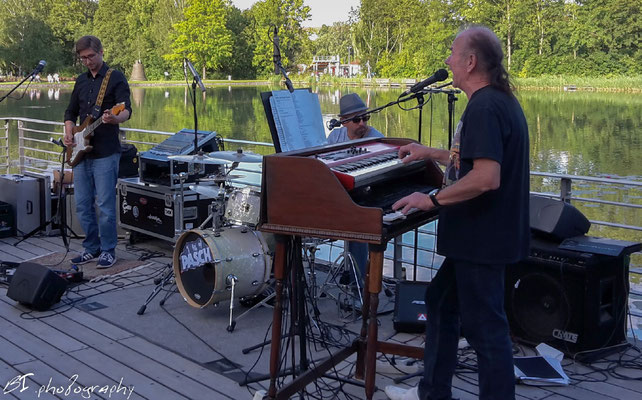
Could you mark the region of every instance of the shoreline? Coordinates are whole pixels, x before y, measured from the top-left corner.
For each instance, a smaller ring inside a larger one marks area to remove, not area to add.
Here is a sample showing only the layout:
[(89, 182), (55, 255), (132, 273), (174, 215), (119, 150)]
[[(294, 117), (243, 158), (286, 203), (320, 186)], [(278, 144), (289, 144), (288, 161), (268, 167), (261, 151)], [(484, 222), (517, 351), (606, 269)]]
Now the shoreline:
[[(515, 88), (519, 90), (579, 92), (611, 92), (634, 93), (642, 93), (642, 87), (611, 87), (589, 86), (570, 84), (563, 84), (559, 86), (555, 86), (544, 84), (531, 83), (519, 84), (520, 78), (514, 80)], [(399, 88), (412, 85), (417, 80), (411, 79), (374, 79), (370, 80), (364, 79), (360, 81), (354, 80), (339, 80), (338, 78), (330, 81), (321, 80), (313, 85), (324, 86), (340, 86), (363, 87), (392, 88)], [(208, 86), (260, 86), (279, 85), (285, 87), (282, 81), (278, 83), (270, 80), (204, 80), (204, 84)], [(186, 85), (185, 81), (129, 81), (130, 87), (173, 87)], [(75, 81), (64, 81), (60, 83), (51, 83), (45, 82), (35, 83), (31, 83), (30, 88), (55, 88), (72, 87)], [(303, 87), (311, 85), (310, 80), (293, 79), (292, 83)], [(16, 85), (19, 81), (13, 82), (0, 82), (0, 89), (11, 88)], [(17, 89), (20, 90), (25, 88), (23, 86)]]

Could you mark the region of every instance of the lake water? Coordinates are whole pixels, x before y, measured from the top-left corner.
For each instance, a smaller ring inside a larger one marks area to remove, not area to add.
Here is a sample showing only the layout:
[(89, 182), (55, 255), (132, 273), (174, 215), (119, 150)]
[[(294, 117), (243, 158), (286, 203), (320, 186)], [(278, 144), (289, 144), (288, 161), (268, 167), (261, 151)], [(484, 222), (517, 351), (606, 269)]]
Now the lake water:
[[(536, 171), (600, 177), (616, 177), (642, 182), (642, 111), (642, 95), (621, 93), (521, 91), (518, 95), (529, 124), (531, 147), (531, 170)], [(271, 90), (269, 86), (216, 86), (208, 88), (205, 96), (198, 92), (197, 107), (200, 130), (212, 130), (227, 138), (266, 142), (272, 142), (260, 96), (261, 92)], [(194, 129), (193, 114), (188, 88), (175, 87), (132, 87), (133, 116), (124, 127), (175, 132), (185, 128)], [(7, 99), (0, 104), (0, 118), (9, 116), (61, 121), (72, 90), (43, 87), (27, 91), (22, 100)], [(349, 92), (358, 92), (371, 109), (396, 101), (401, 89), (380, 89), (319, 87), (313, 90), (319, 95), (322, 112), (328, 119), (337, 115), (339, 98)], [(428, 99), (423, 111), (422, 142), (436, 147), (447, 148), (448, 112), (447, 95), (440, 94)], [(373, 116), (369, 123), (389, 137), (418, 138), (419, 110), (405, 111), (397, 106), (392, 106)], [(604, 187), (589, 183), (573, 183), (573, 195), (642, 204), (642, 190), (630, 187)], [(642, 227), (642, 213), (637, 209), (615, 209), (609, 206), (575, 203), (589, 219), (615, 222)], [(593, 225), (589, 234), (642, 242), (642, 232), (625, 231)], [(532, 190), (559, 193), (559, 181), (547, 179), (532, 179)], [(462, 92), (454, 103), (456, 121), (466, 106), (466, 98)], [(630, 301), (633, 308), (642, 309), (642, 299), (632, 294)], [(638, 292), (642, 291), (639, 275), (632, 275), (632, 285)], [(249, 149), (265, 154), (273, 152), (271, 148), (258, 147)], [(641, 257), (635, 255), (631, 263), (638, 268), (642, 265)], [(11, 137), (11, 147), (17, 147), (17, 137)], [(409, 102), (404, 105), (411, 108), (417, 103)]]

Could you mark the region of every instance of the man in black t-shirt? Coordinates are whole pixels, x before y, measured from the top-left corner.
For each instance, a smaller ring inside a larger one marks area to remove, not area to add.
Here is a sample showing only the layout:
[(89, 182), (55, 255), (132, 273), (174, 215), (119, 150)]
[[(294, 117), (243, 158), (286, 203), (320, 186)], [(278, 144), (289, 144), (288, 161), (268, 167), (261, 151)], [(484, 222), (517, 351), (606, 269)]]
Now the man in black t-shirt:
[(506, 265), (527, 257), (529, 246), (529, 147), (527, 124), (521, 107), (513, 94), (508, 75), (502, 64), (503, 55), (500, 42), (494, 33), (485, 27), (473, 27), (460, 32), (454, 41), (446, 63), (452, 72), (453, 86), (461, 88), (468, 97), (469, 102), (456, 129), (451, 151), (411, 144), (402, 147), (399, 153), (404, 162), (430, 158), (446, 165), (444, 188), (429, 194), (414, 193), (396, 202), (392, 207), (406, 213), (412, 208), (426, 209), (439, 208), (437, 252), (447, 257), (430, 284), (426, 298), (428, 315), (424, 361), (424, 375), (418, 386), (409, 390), (388, 386), (385, 393), (393, 400), (433, 400), (452, 399), (451, 383), (457, 361), (457, 351), (460, 333), (465, 337), (476, 352), (479, 375), (479, 398), (483, 400), (513, 400), (515, 395), (512, 350), (507, 319), (504, 310), (504, 272)]
[[(115, 249), (117, 242), (116, 197), (116, 187), (120, 157), (119, 124), (128, 120), (131, 114), (130, 90), (126, 78), (120, 71), (112, 70), (104, 94), (101, 105), (96, 104), (101, 90), (101, 86), (110, 69), (103, 61), (103, 49), (100, 40), (93, 36), (85, 36), (76, 41), (76, 52), (82, 62), (88, 69), (87, 73), (80, 74), (76, 80), (68, 108), (65, 113), (65, 131), (64, 142), (66, 146), (75, 146), (73, 130), (78, 120), (82, 123), (89, 115), (94, 120), (102, 119), (102, 123), (95, 129), (91, 143), (93, 149), (85, 154), (82, 160), (73, 167), (74, 195), (76, 203), (76, 213), (86, 237), (83, 243), (84, 251), (70, 261), (74, 264), (82, 264), (92, 261), (98, 256), (97, 268), (109, 268), (116, 262)], [(124, 103), (124, 109), (118, 113), (110, 113), (111, 109), (119, 103)], [(100, 212), (99, 218), (95, 213), (95, 204)]]

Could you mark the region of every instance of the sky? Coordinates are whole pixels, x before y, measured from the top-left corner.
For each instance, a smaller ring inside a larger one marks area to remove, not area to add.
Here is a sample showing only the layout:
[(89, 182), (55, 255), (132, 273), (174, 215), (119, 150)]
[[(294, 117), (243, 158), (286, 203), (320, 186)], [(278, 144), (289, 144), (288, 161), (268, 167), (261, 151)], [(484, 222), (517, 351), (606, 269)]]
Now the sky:
[[(342, 21), (347, 21), (349, 12), (351, 7), (356, 7), (360, 4), (360, 0), (304, 0), (304, 3), (311, 8), (311, 19), (303, 22), (303, 27), (321, 27), (323, 24), (328, 25), (332, 25), (332, 23)], [(242, 10), (250, 8), (252, 4), (256, 2), (256, 0), (232, 0), (232, 3), (238, 8)]]

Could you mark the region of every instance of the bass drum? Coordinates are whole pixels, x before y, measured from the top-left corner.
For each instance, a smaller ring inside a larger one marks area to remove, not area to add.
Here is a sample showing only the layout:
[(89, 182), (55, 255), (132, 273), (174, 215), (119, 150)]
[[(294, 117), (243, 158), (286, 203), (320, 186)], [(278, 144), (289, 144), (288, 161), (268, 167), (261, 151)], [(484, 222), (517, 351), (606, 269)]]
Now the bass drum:
[(186, 301), (193, 307), (202, 308), (217, 302), (230, 299), (231, 285), (228, 276), (236, 276), (234, 297), (238, 298), (257, 294), (263, 290), (270, 277), (272, 261), (267, 245), (260, 232), (247, 229), (246, 227), (232, 227), (217, 233), (211, 230), (194, 229), (183, 233), (177, 240), (173, 256), (173, 267), (178, 289)]

